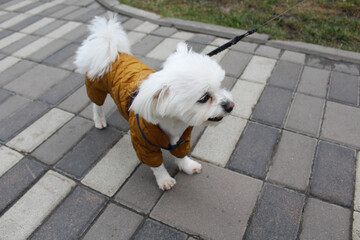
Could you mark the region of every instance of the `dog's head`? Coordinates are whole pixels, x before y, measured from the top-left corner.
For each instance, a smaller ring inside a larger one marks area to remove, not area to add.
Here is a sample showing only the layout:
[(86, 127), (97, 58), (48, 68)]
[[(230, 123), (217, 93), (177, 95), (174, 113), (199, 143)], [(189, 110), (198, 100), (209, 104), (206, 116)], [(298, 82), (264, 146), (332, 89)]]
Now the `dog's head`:
[(184, 122), (192, 126), (197, 126), (203, 124), (208, 124), (221, 121), (223, 117), (230, 113), (234, 106), (230, 92), (220, 87), (225, 76), (225, 72), (216, 61), (207, 56), (192, 52), (185, 43), (179, 43), (176, 52), (169, 56), (163, 65), (163, 69), (150, 75), (140, 86), (139, 93), (132, 103), (131, 109), (140, 115), (147, 121), (155, 124), (159, 123), (161, 118), (173, 118)]

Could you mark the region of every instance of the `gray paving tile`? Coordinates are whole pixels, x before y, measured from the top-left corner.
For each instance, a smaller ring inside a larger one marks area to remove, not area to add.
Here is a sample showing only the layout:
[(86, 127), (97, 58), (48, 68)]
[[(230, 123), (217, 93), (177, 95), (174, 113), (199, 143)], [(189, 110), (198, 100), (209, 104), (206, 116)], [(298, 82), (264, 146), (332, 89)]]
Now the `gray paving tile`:
[(334, 63), (334, 71), (337, 71), (346, 73), (354, 75), (360, 75), (360, 69), (358, 65), (347, 63), (338, 62)]
[(237, 44), (232, 46), (231, 49), (234, 50), (243, 52), (248, 53), (253, 53), (251, 54), (255, 53), (255, 49), (259, 46), (258, 45), (254, 43), (242, 42), (238, 42)]
[(270, 127), (260, 124), (249, 122), (243, 133), (243, 134), (234, 151), (230, 159), (228, 166), (231, 169), (261, 179), (265, 178), (266, 171), (271, 159), (274, 148), (278, 140), (280, 134), (280, 130), (275, 128)]
[(70, 72), (63, 70), (43, 65), (36, 65), (36, 66), (8, 84), (4, 86), (4, 88), (15, 92), (33, 99), (35, 99), (45, 92), (49, 88), (58, 83), (64, 79), (69, 76)]
[(17, 95), (13, 95), (5, 100), (3, 103), (0, 103), (0, 121), (4, 119), (12, 114), (22, 107), (30, 102), (30, 100), (21, 96)]
[(322, 57), (311, 55), (309, 55), (306, 62), (306, 65), (313, 67), (315, 67), (328, 70), (332, 70), (334, 67), (334, 62), (328, 59)]
[(87, 25), (83, 24), (71, 31), (65, 35), (60, 38), (65, 39), (73, 42), (78, 39), (84, 36), (87, 37), (88, 33), (89, 34), (88, 30)]
[(286, 50), (285, 50), (280, 59), (280, 60), (292, 62), (302, 64), (302, 66), (305, 62), (305, 59), (306, 55), (302, 53), (294, 52)]
[(67, 45), (69, 44), (69, 42), (65, 40), (59, 39), (57, 39), (46, 45), (26, 58), (36, 62), (41, 62), (59, 50), (63, 48)]
[(135, 18), (130, 18), (130, 19), (122, 23), (123, 28), (127, 30), (132, 30), (136, 28), (138, 26), (143, 23), (143, 21)]
[(46, 239), (78, 239), (95, 218), (104, 206), (107, 200), (104, 196), (81, 187), (77, 187), (51, 215), (45, 222), (30, 238), (33, 240), (37, 239), (41, 240)]
[(328, 99), (352, 105), (358, 105), (359, 92), (359, 77), (343, 73), (336, 72), (332, 72), (330, 82), (329, 92), (328, 95)]
[(37, 101), (33, 101), (26, 105), (21, 109), (20, 109), (12, 115), (4, 119), (0, 123), (0, 140), (5, 142), (9, 140), (23, 129), (28, 126), (40, 117), (51, 108), (45, 103)]
[(7, 29), (1, 29), (0, 34), (0, 39), (4, 38), (11, 35), (13, 32), (14, 34), (14, 32)]
[(22, 21), (17, 24), (13, 25), (14, 26), (9, 27), (9, 29), (14, 31), (18, 31), (24, 28), (37, 21), (42, 18), (40, 16), (32, 15), (34, 16), (30, 16), (26, 19)]
[(195, 42), (190, 42), (186, 41), (186, 42), (191, 49), (195, 52), (200, 53), (205, 49), (206, 45), (204, 44), (199, 43)]
[(73, 55), (74, 55), (76, 51), (80, 45), (78, 44), (71, 43), (62, 49), (45, 59), (42, 63), (53, 66), (58, 66)]
[(3, 58), (7, 57), (7, 55), (0, 53), (0, 60), (5, 59)]
[(1, 16), (0, 17), (0, 23), (4, 22), (10, 19), (11, 18), (15, 17), (15, 16), (19, 14), (12, 12), (10, 12), (5, 14)]
[(358, 108), (345, 105), (328, 101), (326, 107), (322, 129), (321, 133), (321, 137), (325, 139), (329, 139), (349, 145), (358, 148), (360, 147), (360, 129), (358, 123), (360, 116), (360, 109)]
[(66, 23), (65, 21), (57, 19), (49, 24), (39, 29), (32, 34), (43, 36), (47, 34), (60, 27)]
[(60, 159), (93, 127), (93, 122), (79, 117), (75, 117), (65, 125), (35, 150), (31, 155), (43, 162), (50, 165), (54, 164)]
[(224, 57), (221, 61), (220, 64), (224, 69), (226, 73), (227, 76), (238, 78), (245, 68), (250, 60), (252, 56), (252, 55), (244, 53), (240, 53), (235, 51), (229, 51)]
[(297, 93), (295, 96), (291, 107), (285, 124), (285, 128), (309, 134), (318, 137), (319, 135), (320, 129), (323, 113), (325, 102), (325, 100), (320, 98), (310, 96)]
[(107, 119), (107, 123), (125, 132), (127, 132), (129, 129), (129, 124), (124, 117), (123, 118), (119, 111), (115, 110)]
[(50, 88), (43, 94), (38, 98), (50, 104), (56, 105), (58, 103), (82, 86), (84, 77), (83, 75), (76, 73), (71, 73), (71, 74), (61, 81), (57, 83), (57, 84)]
[(24, 158), (13, 167), (1, 177), (0, 182), (0, 193), (2, 197), (0, 199), (0, 215), (9, 204), (13, 203), (20, 196), (35, 182), (44, 174), (46, 170), (45, 166), (32, 160), (28, 158)]
[(94, 128), (68, 153), (55, 165), (56, 168), (67, 173), (71, 175), (77, 179), (81, 179), (87, 172), (96, 162), (100, 160), (101, 156), (117, 142), (121, 137), (121, 133), (117, 130), (108, 126), (106, 129), (100, 130)]
[(16, 41), (8, 46), (1, 49), (0, 51), (6, 54), (10, 55), (20, 49), (26, 46), (32, 42), (38, 39), (38, 37), (30, 35), (28, 35), (24, 37), (17, 41)]
[(267, 183), (266, 182), (258, 201), (257, 207), (251, 220), (244, 239), (248, 240), (251, 239), (284, 239), (282, 240), (296, 239), (298, 230), (300, 225), (302, 211), (305, 201), (305, 195), (283, 188), (278, 187)]
[(262, 185), (261, 181), (215, 166), (203, 163), (203, 168), (202, 173), (190, 176), (181, 173), (176, 176), (177, 183), (174, 189), (164, 194), (153, 210), (150, 216), (153, 218), (192, 235), (196, 235), (206, 239), (241, 239), (245, 231), (248, 220), (253, 210), (258, 195)]
[(66, 5), (62, 4), (57, 4), (59, 5), (56, 5), (38, 13), (38, 15), (45, 16), (47, 17), (56, 12), (61, 10), (61, 9), (65, 8)]
[(302, 240), (307, 240), (314, 239), (318, 240), (339, 239), (351, 239), (349, 235), (351, 226), (351, 212), (350, 210), (312, 198), (309, 198), (306, 206), (304, 212), (302, 227), (301, 233), (299, 239)]
[(193, 42), (207, 45), (212, 42), (215, 38), (215, 36), (211, 35), (200, 34), (196, 34), (187, 41), (192, 42)]
[(85, 85), (83, 86), (77, 90), (62, 102), (58, 105), (58, 107), (65, 110), (73, 113), (77, 113), (79, 112), (87, 106), (90, 102), (89, 98), (88, 98)]
[(285, 88), (290, 90), (294, 90), (299, 79), (302, 69), (302, 65), (300, 64), (292, 63), (284, 61), (279, 61), (275, 67), (271, 76), (268, 83), (273, 86), (275, 86)]
[(303, 71), (299, 85), (297, 91), (299, 92), (308, 94), (324, 98), (326, 97), (327, 89), (329, 80), (330, 72), (329, 70), (320, 69), (306, 66)]
[(282, 184), (297, 190), (305, 191), (309, 183), (313, 162), (314, 155), (317, 142), (316, 139), (305, 136), (287, 131), (283, 131), (283, 133), (277, 150), (273, 158), (273, 162), (270, 168), (266, 179), (277, 183)]
[(144, 224), (137, 234), (134, 236), (134, 240), (141, 240), (145, 239), (150, 240), (166, 240), (170, 239), (175, 240), (185, 240), (189, 237), (184, 233), (180, 232), (163, 224), (158, 222), (151, 219), (147, 219), (144, 223)]
[(226, 76), (224, 80), (222, 81), (221, 86), (222, 87), (230, 91), (233, 87), (235, 84), (237, 80), (237, 79), (232, 77)]
[(164, 38), (156, 36), (148, 35), (139, 42), (132, 46), (132, 53), (135, 54), (142, 56), (144, 56), (152, 50), (156, 46), (162, 41), (164, 40)]
[[(76, 17), (75, 20), (78, 21), (86, 23), (86, 22), (90, 21), (93, 17), (101, 15), (104, 13), (105, 13), (106, 10), (102, 8), (96, 8), (98, 9), (93, 9), (85, 14), (84, 14), (81, 16)], [(127, 19), (127, 17), (121, 16), (120, 18)], [(123, 21), (121, 19), (119, 20)]]
[(354, 193), (355, 175), (355, 151), (351, 149), (322, 141), (320, 141), (319, 144), (313, 169), (313, 175), (311, 179), (310, 186), (311, 187), (310, 192), (312, 195), (320, 198), (340, 205), (349, 207), (352, 205)]
[(78, 17), (80, 17), (87, 13), (91, 11), (91, 9), (80, 7), (82, 8), (79, 8), (66, 15), (63, 16), (62, 19), (76, 21)]
[(274, 125), (280, 127), (282, 126), (289, 108), (290, 106), (292, 96), (292, 92), (284, 89), (267, 86), (264, 90), (260, 99), (255, 108), (251, 117), (252, 120), (258, 121)]
[(177, 30), (175, 28), (167, 27), (160, 27), (158, 28), (152, 32), (151, 33), (151, 34), (160, 36), (164, 37), (168, 37), (174, 34)]
[(64, 5), (64, 7), (60, 9), (57, 11), (56, 11), (49, 15), (49, 17), (57, 18), (61, 18), (66, 15), (77, 10), (78, 8), (79, 10), (79, 7), (71, 5)]
[(101, 240), (99, 239), (107, 240), (130, 239), (137, 229), (142, 222), (143, 217), (124, 208), (117, 206), (114, 204), (110, 203), (105, 210), (86, 234), (83, 240)]
[(151, 68), (157, 71), (161, 69), (163, 61), (162, 61), (156, 59), (145, 57), (140, 57), (139, 60)]
[(261, 45), (258, 49), (257, 47), (255, 54), (258, 55), (273, 58), (278, 59), (280, 55), (280, 49), (275, 48), (267, 46)]
[(32, 68), (36, 65), (34, 62), (32, 62), (25, 60), (20, 60), (20, 61), (11, 67), (0, 73), (0, 86), (3, 86), (13, 80), (17, 77), (21, 75), (28, 70)]
[(13, 95), (12, 93), (6, 90), (0, 88), (0, 102), (2, 102), (9, 98), (9, 97)]
[(42, 2), (35, 2), (31, 3), (23, 7), (16, 10), (17, 12), (21, 12), (23, 13), (28, 11), (43, 4)]

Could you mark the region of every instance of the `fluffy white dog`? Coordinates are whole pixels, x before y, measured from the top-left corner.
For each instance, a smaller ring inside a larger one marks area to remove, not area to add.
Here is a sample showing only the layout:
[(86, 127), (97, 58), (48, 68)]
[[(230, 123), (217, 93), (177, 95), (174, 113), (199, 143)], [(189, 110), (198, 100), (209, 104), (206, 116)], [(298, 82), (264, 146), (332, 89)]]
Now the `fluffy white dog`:
[(123, 117), (128, 119), (132, 143), (140, 161), (150, 166), (155, 176), (159, 188), (163, 190), (170, 190), (177, 182), (169, 175), (162, 162), (161, 148), (169, 150), (175, 157), (179, 169), (190, 175), (201, 171), (201, 165), (187, 156), (190, 150), (190, 139), (192, 126), (207, 125), (221, 121), (234, 107), (230, 93), (220, 87), (226, 73), (216, 61), (207, 56), (192, 52), (185, 43), (179, 43), (175, 52), (168, 57), (160, 71), (156, 72), (145, 65), (131, 55), (129, 42), (126, 34), (122, 28), (115, 15), (109, 15), (109, 19), (97, 17), (89, 25), (90, 35), (82, 44), (76, 54), (75, 64), (79, 72), (86, 75), (86, 84), (88, 96), (93, 102), (93, 113), (95, 126), (100, 129), (106, 127), (106, 121), (101, 106), (104, 102), (107, 94), (111, 95)]

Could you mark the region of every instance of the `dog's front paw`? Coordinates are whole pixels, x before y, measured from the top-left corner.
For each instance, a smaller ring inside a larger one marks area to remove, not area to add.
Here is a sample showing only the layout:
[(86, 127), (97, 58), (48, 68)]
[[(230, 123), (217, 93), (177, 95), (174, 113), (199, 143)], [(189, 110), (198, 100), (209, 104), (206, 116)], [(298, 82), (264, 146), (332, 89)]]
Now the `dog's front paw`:
[(169, 176), (169, 177), (161, 179), (157, 179), (157, 183), (160, 189), (164, 191), (164, 190), (168, 190), (172, 189), (175, 185), (176, 184), (176, 180), (173, 178)]
[(103, 129), (107, 127), (107, 125), (106, 120), (97, 120), (99, 121), (95, 121), (95, 127), (99, 129)]
[(177, 159), (177, 161), (176, 161), (180, 170), (184, 172), (189, 175), (191, 175), (195, 173), (200, 173), (202, 168), (201, 164), (193, 160), (188, 157), (185, 157), (181, 159)]

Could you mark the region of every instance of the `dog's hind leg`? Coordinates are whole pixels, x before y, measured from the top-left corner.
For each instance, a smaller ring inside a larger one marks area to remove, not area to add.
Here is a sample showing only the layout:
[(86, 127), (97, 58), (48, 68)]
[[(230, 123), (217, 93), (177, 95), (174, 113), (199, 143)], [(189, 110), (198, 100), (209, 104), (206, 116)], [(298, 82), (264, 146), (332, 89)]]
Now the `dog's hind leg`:
[(98, 104), (93, 103), (93, 119), (95, 123), (95, 127), (99, 129), (107, 128), (106, 127), (107, 125), (104, 112), (103, 111), (102, 106), (96, 105)]
[(185, 172), (186, 174), (191, 175), (195, 173), (200, 173), (200, 172), (202, 168), (201, 164), (193, 160), (187, 156), (183, 157), (185, 158), (176, 158), (175, 161), (181, 171)]

